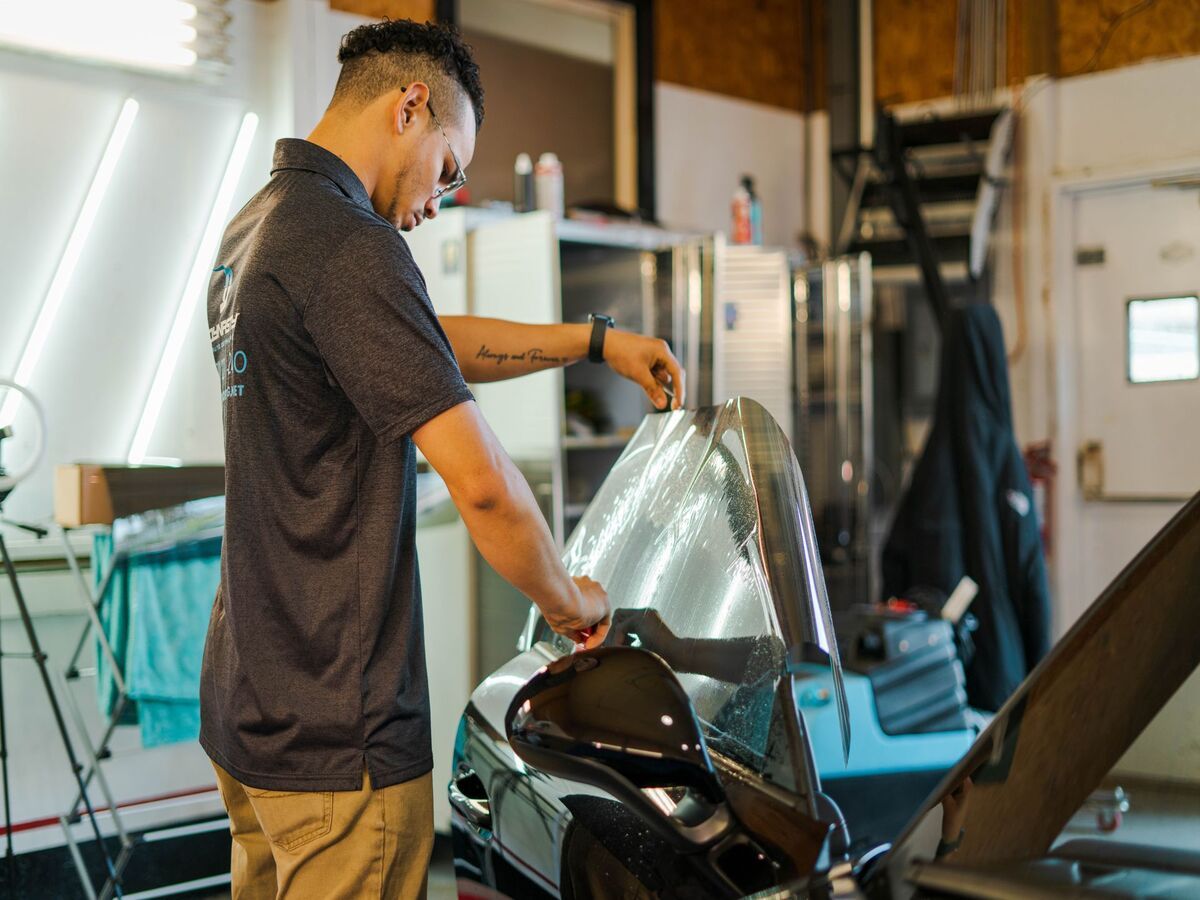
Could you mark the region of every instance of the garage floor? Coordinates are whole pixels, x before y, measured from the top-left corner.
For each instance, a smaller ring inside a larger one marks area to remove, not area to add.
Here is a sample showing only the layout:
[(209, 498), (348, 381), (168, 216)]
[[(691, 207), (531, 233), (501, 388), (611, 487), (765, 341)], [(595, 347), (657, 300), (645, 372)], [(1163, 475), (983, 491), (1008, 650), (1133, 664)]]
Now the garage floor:
[(1200, 853), (1200, 791), (1184, 788), (1144, 782), (1123, 784), (1131, 805), (1118, 829), (1109, 834), (1098, 830), (1095, 814), (1078, 813), (1063, 831), (1060, 842), (1081, 838), (1092, 838), (1190, 851)]
[[(1130, 799), (1130, 811), (1124, 815), (1122, 826), (1113, 833), (1103, 833), (1097, 828), (1094, 813), (1079, 813), (1064, 830), (1060, 842), (1080, 838), (1092, 838), (1189, 850), (1200, 854), (1200, 792), (1167, 788), (1142, 783), (1124, 785)], [(430, 872), (428, 899), (433, 900), (456, 900), (457, 894), (449, 843), (438, 842)], [(229, 900), (231, 894), (227, 891), (212, 894), (202, 900)]]

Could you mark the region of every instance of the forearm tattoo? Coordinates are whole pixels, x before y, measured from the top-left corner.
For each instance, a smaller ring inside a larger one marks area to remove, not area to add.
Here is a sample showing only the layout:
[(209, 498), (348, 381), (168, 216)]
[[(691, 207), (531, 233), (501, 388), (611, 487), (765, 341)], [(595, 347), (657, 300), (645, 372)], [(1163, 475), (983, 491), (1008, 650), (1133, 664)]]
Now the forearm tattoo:
[(568, 358), (551, 356), (546, 355), (541, 348), (530, 348), (518, 353), (497, 352), (482, 344), (475, 357), (476, 360), (493, 362), (498, 366), (513, 362), (549, 365), (561, 365), (569, 362)]

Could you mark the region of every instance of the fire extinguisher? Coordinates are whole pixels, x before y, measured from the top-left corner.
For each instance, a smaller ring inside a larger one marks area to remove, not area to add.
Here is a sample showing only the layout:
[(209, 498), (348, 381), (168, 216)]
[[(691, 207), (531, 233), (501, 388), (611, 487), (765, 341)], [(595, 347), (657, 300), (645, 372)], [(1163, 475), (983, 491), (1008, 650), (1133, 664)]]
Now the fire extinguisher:
[(1044, 553), (1048, 560), (1052, 554), (1054, 480), (1057, 472), (1057, 466), (1052, 457), (1050, 439), (1029, 444), (1024, 448), (1023, 457), (1031, 483), (1033, 495), (1033, 504), (1037, 514)]

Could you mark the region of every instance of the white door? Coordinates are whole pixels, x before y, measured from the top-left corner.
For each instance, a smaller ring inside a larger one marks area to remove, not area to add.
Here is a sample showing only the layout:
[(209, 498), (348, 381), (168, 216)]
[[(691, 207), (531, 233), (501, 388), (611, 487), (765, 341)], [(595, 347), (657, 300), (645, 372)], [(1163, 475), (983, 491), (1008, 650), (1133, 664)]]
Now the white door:
[[(1098, 445), (1102, 466), (1089, 475), (1094, 489), (1077, 497), (1078, 519), (1073, 522), (1079, 554), (1062, 581), (1068, 595), (1062, 629), (1084, 610), (1200, 486), (1200, 337), (1196, 334), (1200, 289), (1200, 190), (1143, 186), (1083, 193), (1074, 199), (1075, 300), (1078, 391), (1077, 433), (1082, 443)], [(1195, 739), (1200, 704), (1200, 673), (1190, 678), (1120, 762), (1111, 776), (1119, 782), (1129, 779), (1200, 783), (1200, 750)]]
[[(1200, 198), (1195, 190), (1155, 188), (1145, 183), (1133, 187), (1080, 192), (1073, 200), (1074, 312), (1077, 353), (1074, 360), (1077, 388), (1072, 411), (1076, 446), (1063, 446), (1063, 520), (1055, 527), (1064, 556), (1056, 561), (1056, 629), (1061, 635), (1178, 509), (1184, 499), (1200, 489), (1200, 456), (1194, 449), (1200, 441), (1200, 381), (1187, 377), (1147, 381), (1145, 376), (1189, 375), (1186, 352), (1188, 298), (1200, 293)], [(1078, 473), (1087, 490), (1074, 486), (1077, 474), (1070, 456), (1092, 446), (1091, 462)], [(1169, 315), (1158, 317), (1161, 302)]]
[(1200, 297), (1200, 190), (1143, 186), (1081, 195), (1076, 199), (1075, 222), (1076, 284), (1079, 348), (1079, 437), (1092, 445), (1093, 471), (1091, 479), (1100, 497), (1127, 500), (1138, 498), (1187, 498), (1200, 489)]

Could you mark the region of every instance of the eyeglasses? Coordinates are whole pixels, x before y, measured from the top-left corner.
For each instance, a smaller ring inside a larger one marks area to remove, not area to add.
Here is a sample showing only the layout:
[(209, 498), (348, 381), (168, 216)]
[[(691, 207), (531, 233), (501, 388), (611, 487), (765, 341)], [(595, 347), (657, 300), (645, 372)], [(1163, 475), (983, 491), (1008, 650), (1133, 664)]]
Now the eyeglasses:
[(426, 103), (433, 121), (443, 136), (455, 165), (455, 172), (448, 185), (436, 187), (432, 198), (437, 199), (449, 193), (456, 191), (464, 186), (467, 180), (465, 172), (438, 118), (431, 105)]

